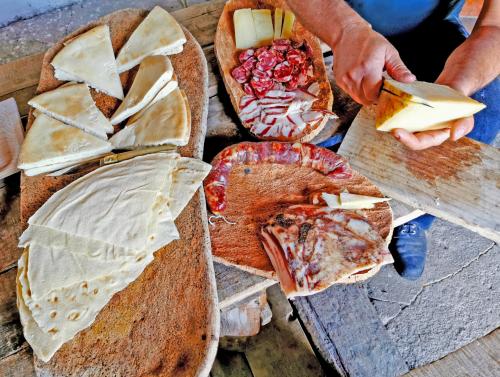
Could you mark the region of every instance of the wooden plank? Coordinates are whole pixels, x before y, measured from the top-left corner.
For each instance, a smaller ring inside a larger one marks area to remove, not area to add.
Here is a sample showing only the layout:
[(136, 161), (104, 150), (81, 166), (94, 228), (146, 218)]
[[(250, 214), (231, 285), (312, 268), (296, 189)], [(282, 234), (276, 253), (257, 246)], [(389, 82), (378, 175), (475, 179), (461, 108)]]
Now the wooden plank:
[(421, 210), (412, 208), (412, 207), (405, 204), (399, 201), (395, 200), (391, 200), (389, 203), (393, 212), (394, 219), (393, 220), (393, 226), (394, 228), (425, 214), (425, 212)]
[(0, 375), (3, 377), (34, 377), (35, 373), (33, 359), (33, 355), (30, 347), (26, 343), (25, 346), (16, 353), (0, 360)]
[(0, 97), (15, 91), (37, 85), (39, 80), (42, 62), (44, 53), (41, 53), (24, 57), (3, 65), (0, 65)]
[(500, 376), (500, 328), (483, 337), (456, 351), (449, 354), (443, 358), (432, 363), (413, 370), (404, 376), (409, 377), (445, 377), (470, 376), (493, 377)]
[(17, 268), (13, 268), (1, 274), (0, 275), (0, 359), (16, 353), (25, 343), (19, 319), (16, 303), (16, 293), (15, 289)]
[(408, 371), (408, 367), (400, 355), (379, 318), (366, 293), (366, 289), (362, 285), (353, 284), (351, 285), (335, 285), (320, 293), (312, 296), (298, 298), (292, 302), (308, 332), (311, 336), (317, 348), (328, 363), (334, 365), (340, 375), (345, 376), (369, 377), (376, 376), (398, 376)]
[(216, 262), (214, 265), (216, 275), (219, 303), (219, 307), (221, 310), (247, 298), (277, 283), (276, 281), (257, 276), (231, 266), (227, 266)]
[(19, 171), (17, 164), (18, 156), (24, 136), (23, 130), (19, 113), (14, 98), (10, 98), (0, 102), (0, 179), (5, 178)]
[(273, 318), (270, 323), (262, 329), (258, 336), (251, 338), (245, 352), (246, 357), (254, 376), (265, 377), (284, 376), (320, 376), (325, 375), (313, 351), (309, 342), (298, 321), (291, 316), (293, 310), (278, 286), (272, 286), (268, 291), (268, 299), (273, 312)]
[(243, 353), (223, 350), (219, 350), (215, 361), (212, 367), (210, 375), (212, 377), (253, 377), (252, 373)]
[(388, 134), (376, 131), (374, 124), (374, 108), (363, 108), (357, 116), (347, 134), (339, 150), (340, 154), (348, 157), (352, 167), (375, 182), (385, 194), (411, 206), (470, 229), (496, 242), (500, 242), (500, 207), (497, 202), (500, 195), (500, 150), (464, 137), (456, 142), (447, 141), (440, 146), (421, 151), (410, 151)]
[(17, 261), (20, 255), (20, 250), (17, 246), (19, 237), (21, 233), (20, 218), (20, 199), (18, 194), (11, 196), (8, 192), (5, 196), (7, 201), (3, 202), (4, 198), (0, 198), (1, 203), (0, 207), (7, 208), (6, 212), (1, 215), (0, 220), (0, 273), (13, 266)]

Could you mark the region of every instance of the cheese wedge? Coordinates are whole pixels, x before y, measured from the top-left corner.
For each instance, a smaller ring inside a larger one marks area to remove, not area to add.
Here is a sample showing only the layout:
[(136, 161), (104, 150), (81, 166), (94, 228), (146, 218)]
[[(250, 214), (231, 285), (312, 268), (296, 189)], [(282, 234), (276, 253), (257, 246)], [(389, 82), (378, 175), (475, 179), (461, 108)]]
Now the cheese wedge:
[(55, 76), (58, 80), (84, 82), (99, 91), (119, 99), (123, 99), (123, 91), (117, 69), (115, 58), (111, 41), (109, 27), (106, 25), (100, 25), (76, 37), (65, 43), (65, 47), (60, 50), (54, 58), (51, 63), (55, 70)]
[(18, 163), (19, 169), (29, 169), (54, 164), (71, 162), (75, 163), (89, 158), (98, 156), (111, 151), (112, 147), (110, 143), (102, 140), (79, 129), (68, 125), (41, 113), (35, 120), (28, 132), (22, 145)]
[(270, 9), (253, 9), (252, 12), (256, 34), (257, 43), (256, 46), (258, 47), (268, 45), (272, 43), (274, 37), (274, 33), (272, 17)]
[(378, 102), (376, 118), (376, 128), (380, 131), (390, 131), (396, 128), (401, 128), (411, 132), (416, 132), (441, 129), (450, 127), (449, 121), (470, 116), (485, 108), (484, 104), (474, 100), (447, 86), (424, 82), (403, 83), (390, 79), (385, 79)]
[(146, 57), (141, 63), (138, 70), (131, 87), (124, 100), (120, 105), (111, 118), (111, 124), (116, 125), (142, 109), (151, 102), (161, 89), (171, 80), (173, 73), (173, 67), (168, 57), (159, 55)]
[(294, 23), (295, 21), (295, 17), (294, 13), (286, 9), (283, 23), (281, 37), (281, 38), (286, 39), (287, 39), (291, 38), (293, 30)]
[(120, 73), (130, 69), (139, 64), (145, 57), (153, 55), (169, 55), (181, 52), (187, 40), (181, 27), (173, 17), (165, 10), (159, 6), (155, 6), (134, 31), (130, 37), (120, 50), (117, 58), (118, 70)]
[(73, 85), (64, 85), (56, 89), (41, 94), (31, 99), (28, 104), (43, 113), (62, 122), (81, 129), (93, 135), (102, 139), (107, 140), (107, 133), (113, 133), (113, 128), (110, 122), (100, 111), (95, 104), (92, 98), (89, 90), (86, 84), (75, 84)]
[(275, 9), (274, 18), (274, 39), (280, 39), (281, 37), (283, 21), (283, 11), (280, 7)]
[(236, 10), (233, 15), (233, 20), (235, 31), (235, 40), (237, 49), (246, 49), (257, 46), (257, 37), (252, 10), (248, 8)]
[(346, 192), (342, 192), (338, 195), (326, 193), (322, 193), (322, 197), (330, 208), (337, 209), (370, 209), (374, 208), (376, 203), (386, 202), (392, 199), (388, 198), (384, 198), (374, 197), (362, 195), (353, 194)]
[(188, 144), (191, 127), (189, 106), (186, 99), (181, 90), (177, 88), (166, 97), (160, 100), (148, 108), (135, 122), (127, 126), (115, 134), (110, 140), (115, 148), (124, 149), (132, 149), (144, 146), (150, 146), (170, 144), (178, 146), (182, 146)]
[(178, 83), (176, 79), (174, 73), (174, 78), (165, 85), (156, 95), (151, 102), (147, 104), (144, 108), (135, 114), (130, 117), (127, 122), (127, 125), (130, 125), (136, 122), (144, 113), (151, 106), (160, 100), (164, 98), (174, 91), (174, 90), (178, 88)]

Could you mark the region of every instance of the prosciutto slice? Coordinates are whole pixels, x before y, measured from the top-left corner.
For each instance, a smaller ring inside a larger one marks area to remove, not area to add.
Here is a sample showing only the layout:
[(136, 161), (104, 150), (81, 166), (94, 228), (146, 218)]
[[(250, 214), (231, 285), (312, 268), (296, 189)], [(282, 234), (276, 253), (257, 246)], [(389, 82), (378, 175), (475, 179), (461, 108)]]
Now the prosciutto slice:
[(260, 237), (265, 250), (271, 261), (280, 281), (281, 286), (287, 297), (302, 296), (313, 294), (325, 289), (333, 284), (344, 281), (350, 276), (389, 263), (394, 262), (384, 240), (380, 235), (364, 217), (351, 211), (338, 210), (312, 205), (299, 205), (290, 207), (283, 213), (277, 215), (264, 224), (261, 230)]

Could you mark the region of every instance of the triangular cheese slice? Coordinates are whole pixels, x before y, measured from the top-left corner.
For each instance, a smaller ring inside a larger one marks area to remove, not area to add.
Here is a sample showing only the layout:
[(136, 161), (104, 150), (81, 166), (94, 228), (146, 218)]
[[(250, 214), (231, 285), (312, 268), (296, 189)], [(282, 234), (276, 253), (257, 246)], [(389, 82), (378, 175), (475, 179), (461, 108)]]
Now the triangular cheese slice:
[(346, 192), (341, 192), (339, 195), (326, 193), (324, 192), (321, 196), (328, 206), (333, 209), (347, 209), (351, 210), (358, 209), (370, 209), (374, 208), (376, 203), (386, 202), (392, 199), (390, 198), (384, 198), (353, 194)]
[(173, 68), (169, 58), (165, 56), (151, 56), (145, 58), (140, 65), (131, 87), (125, 98), (113, 115), (110, 122), (114, 125), (121, 122), (142, 109), (151, 102), (161, 89), (171, 80), (173, 73)]
[(390, 131), (396, 128), (404, 129), (410, 132), (417, 132), (447, 128), (451, 127), (449, 121), (470, 116), (485, 108), (484, 104), (474, 100), (447, 86), (424, 82), (403, 83), (390, 79), (385, 79), (378, 102), (376, 118), (376, 128), (380, 131)]
[(133, 124), (128, 125), (113, 136), (110, 141), (116, 148), (127, 149), (132, 149), (143, 146), (151, 146), (169, 144), (180, 146), (188, 144), (191, 128), (190, 110), (184, 94), (177, 88), (166, 97), (160, 100), (151, 106)]
[(130, 117), (127, 122), (127, 125), (130, 125), (136, 122), (147, 110), (151, 106), (160, 100), (164, 98), (174, 91), (174, 90), (178, 88), (178, 83), (176, 79), (175, 75), (156, 95), (151, 102), (147, 104), (144, 108), (135, 114)]
[(117, 69), (115, 58), (111, 41), (109, 27), (106, 25), (100, 25), (76, 37), (65, 43), (65, 47), (58, 52), (51, 63), (55, 70), (55, 76), (58, 80), (84, 82), (99, 91), (119, 99), (123, 99), (123, 91)]
[(72, 126), (70, 126), (41, 113), (34, 121), (26, 136), (21, 148), (18, 163), (19, 169), (30, 169), (53, 164), (66, 163), (70, 162), (75, 163), (93, 157), (99, 156), (112, 150), (111, 144)]
[(145, 57), (153, 55), (169, 55), (181, 52), (186, 39), (181, 27), (177, 22), (169, 13), (159, 6), (155, 6), (134, 31), (130, 37), (120, 50), (117, 59), (118, 70), (120, 73), (130, 69), (139, 64)]
[(64, 85), (54, 90), (43, 93), (31, 99), (28, 104), (43, 113), (65, 123), (81, 129), (93, 135), (102, 139), (107, 140), (107, 133), (113, 133), (113, 128), (110, 122), (100, 111), (95, 104), (92, 98), (89, 90), (86, 84), (75, 84), (73, 85)]

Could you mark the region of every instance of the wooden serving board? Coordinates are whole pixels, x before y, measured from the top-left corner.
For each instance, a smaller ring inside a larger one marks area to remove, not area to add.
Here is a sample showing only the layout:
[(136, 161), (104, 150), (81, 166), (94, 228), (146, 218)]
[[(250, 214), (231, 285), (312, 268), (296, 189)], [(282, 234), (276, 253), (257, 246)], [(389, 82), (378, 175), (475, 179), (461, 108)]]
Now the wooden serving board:
[[(261, 9), (273, 9), (278, 8), (289, 9), (283, 0), (229, 0), (226, 4), (219, 20), (215, 36), (214, 43), (215, 52), (220, 69), (220, 72), (234, 108), (237, 113), (240, 113), (239, 104), (241, 98), (245, 93), (241, 85), (231, 76), (231, 71), (240, 64), (238, 58), (240, 50), (236, 49), (235, 33), (234, 29), (233, 16), (235, 10), (244, 8)], [(333, 96), (327, 74), (323, 56), (323, 52), (319, 40), (312, 34), (308, 31), (296, 20), (295, 22), (291, 39), (295, 41), (300, 41), (305, 40), (312, 49), (314, 54), (312, 61), (314, 68), (315, 79), (318, 83), (320, 87), (319, 99), (313, 103), (312, 108), (331, 111), (333, 103)], [(327, 117), (318, 124), (306, 135), (297, 141), (306, 142), (312, 140), (323, 128), (328, 120)]]
[[(216, 261), (226, 264), (233, 265), (242, 269), (269, 278), (276, 279), (275, 272), (271, 263), (257, 235), (262, 224), (291, 205), (308, 203), (308, 193), (316, 191), (339, 192), (345, 189), (352, 193), (373, 196), (382, 196), (381, 191), (366, 178), (355, 172), (351, 178), (339, 180), (328, 177), (308, 167), (265, 163), (257, 165), (238, 165), (231, 172), (228, 179), (227, 196), (227, 206), (222, 215), (234, 225), (221, 220), (214, 220), (215, 225), (210, 227), (213, 254)], [(368, 218), (383, 237), (389, 239), (392, 234), (392, 212), (389, 203), (378, 203), (375, 209), (365, 211)]]
[[(208, 375), (216, 353), (219, 331), (219, 315), (215, 282), (206, 217), (204, 194), (200, 189), (176, 221), (181, 238), (156, 252), (154, 260), (137, 280), (115, 295), (104, 309), (100, 312), (92, 326), (81, 332), (72, 340), (64, 345), (47, 364), (37, 359), (35, 365), (38, 376), (143, 376), (147, 375), (164, 376), (181, 376)], [(188, 31), (184, 29), (187, 39), (183, 53), (170, 57), (180, 86), (186, 93), (191, 107), (192, 127), (189, 144), (179, 150), (183, 156), (202, 158), (208, 106), (208, 80), (207, 63), (200, 46)], [(30, 216), (55, 192), (87, 172), (58, 177), (21, 177), (21, 213), (23, 228)], [(113, 13), (76, 31), (64, 39), (67, 40), (100, 24), (109, 24), (115, 54), (148, 12), (142, 10), (128, 9)], [(61, 41), (46, 52), (43, 62), (38, 93), (53, 89), (62, 84), (54, 78), (50, 61), (63, 46)], [(118, 100), (92, 90), (93, 98), (103, 113), (109, 117), (118, 105)], [(120, 76), (126, 92), (131, 83), (130, 73), (126, 72)], [(116, 219), (116, 226), (120, 226), (120, 219)], [(30, 115), (29, 126), (33, 119)]]
[(348, 158), (352, 166), (375, 182), (385, 194), (411, 206), (470, 229), (496, 242), (500, 242), (500, 207), (498, 201), (500, 197), (500, 153), (498, 149), (464, 137), (456, 142), (447, 141), (440, 146), (421, 151), (413, 151), (409, 150), (387, 133), (375, 131), (375, 108), (362, 108), (353, 122), (339, 150), (339, 154)]

